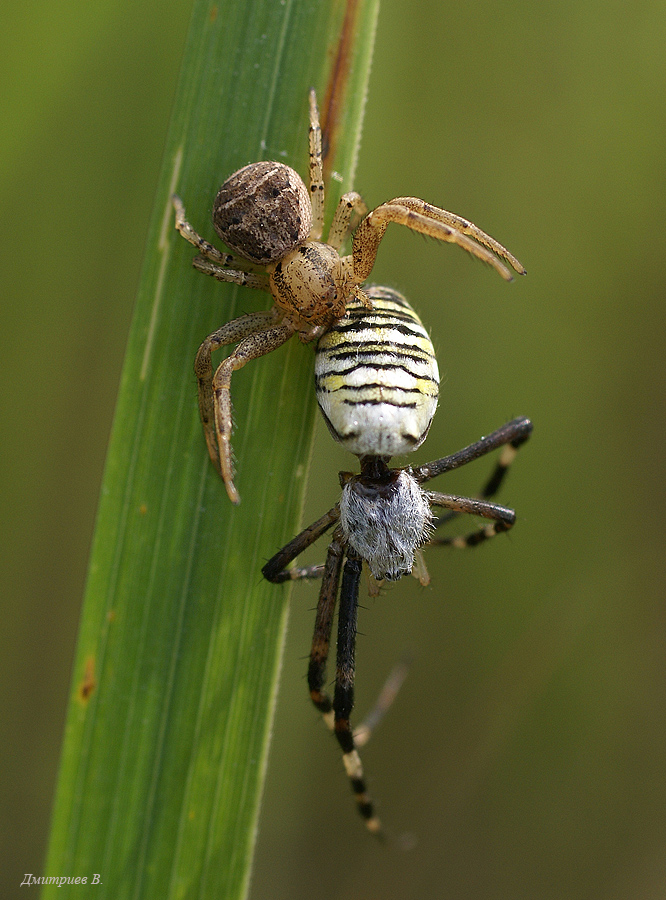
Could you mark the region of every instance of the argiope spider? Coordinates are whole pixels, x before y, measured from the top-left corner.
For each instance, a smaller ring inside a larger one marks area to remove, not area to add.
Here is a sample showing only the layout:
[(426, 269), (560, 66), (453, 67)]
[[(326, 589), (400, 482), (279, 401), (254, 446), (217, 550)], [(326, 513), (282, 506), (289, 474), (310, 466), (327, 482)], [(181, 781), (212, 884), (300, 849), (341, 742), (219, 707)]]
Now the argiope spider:
[[(229, 498), (235, 503), (241, 501), (233, 479), (231, 442), (232, 412), (230, 393), (231, 375), (247, 363), (276, 349), (297, 333), (303, 342), (315, 340), (344, 315), (347, 304), (354, 298), (370, 306), (367, 295), (360, 287), (373, 268), (379, 244), (391, 221), (443, 241), (454, 243), (494, 267), (507, 280), (512, 276), (498, 256), (523, 275), (524, 267), (502, 245), (465, 219), (413, 197), (398, 197), (369, 212), (360, 195), (352, 191), (341, 196), (325, 243), (322, 239), (324, 220), (324, 192), (321, 131), (315, 93), (311, 90), (309, 139), (310, 175), (309, 191), (296, 171), (281, 162), (254, 162), (231, 175), (218, 191), (213, 208), (213, 225), (219, 237), (233, 252), (223, 253), (199, 235), (188, 222), (180, 198), (173, 195), (177, 231), (200, 252), (192, 261), (196, 270), (220, 280), (264, 290), (272, 295), (275, 305), (269, 310), (240, 316), (209, 335), (197, 351), (194, 368), (198, 380), (199, 408), (209, 455), (224, 481)], [(211, 354), (222, 346), (238, 342), (236, 349), (213, 371)], [(341, 256), (340, 249), (360, 218), (353, 237), (352, 254)]]
[[(336, 505), (286, 545), (262, 569), (263, 575), (274, 584), (301, 578), (322, 577), (308, 672), (309, 696), (337, 738), (359, 811), (370, 831), (381, 836), (382, 829), (367, 790), (358, 748), (360, 744), (349, 724), (354, 698), (356, 628), (360, 575), (365, 560), (374, 579), (393, 581), (412, 571), (419, 549), (426, 544), (440, 544), (458, 548), (471, 547), (512, 528), (516, 517), (512, 510), (489, 501), (499, 488), (518, 449), (529, 437), (533, 428), (529, 419), (520, 417), (456, 453), (418, 467), (389, 468), (389, 456), (410, 451), (424, 442), (436, 408), (439, 377), (432, 343), (418, 318), (402, 295), (385, 287), (367, 288), (373, 307), (370, 312), (357, 300), (350, 301), (344, 318), (331, 328), (318, 342), (315, 365), (317, 398), (333, 436), (360, 457), (360, 474), (340, 472), (341, 498)], [(493, 473), (477, 499), (423, 489), (429, 480), (464, 465), (499, 448), (503, 448)], [(463, 512), (491, 520), (484, 528), (453, 538), (434, 538), (436, 525)], [(325, 564), (306, 568), (286, 568), (297, 556), (335, 525)], [(337, 662), (333, 699), (325, 692), (326, 667), (338, 594)], [(432, 506), (450, 511), (435, 523)]]

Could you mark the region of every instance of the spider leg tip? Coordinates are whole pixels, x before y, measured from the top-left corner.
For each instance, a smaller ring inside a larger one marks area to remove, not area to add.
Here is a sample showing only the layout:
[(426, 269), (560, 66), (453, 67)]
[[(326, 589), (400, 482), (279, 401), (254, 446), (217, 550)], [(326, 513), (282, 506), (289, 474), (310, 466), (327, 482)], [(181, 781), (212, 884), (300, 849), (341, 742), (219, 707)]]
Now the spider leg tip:
[(228, 497), (230, 501), (234, 506), (238, 506), (240, 504), (241, 500), (240, 496), (234, 484), (225, 482), (225, 485)]

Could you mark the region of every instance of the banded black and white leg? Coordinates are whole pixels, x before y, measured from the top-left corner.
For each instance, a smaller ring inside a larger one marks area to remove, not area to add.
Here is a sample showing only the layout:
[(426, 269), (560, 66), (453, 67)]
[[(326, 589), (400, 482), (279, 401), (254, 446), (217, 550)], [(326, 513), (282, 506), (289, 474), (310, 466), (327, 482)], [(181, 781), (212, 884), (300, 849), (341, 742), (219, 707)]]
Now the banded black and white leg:
[(437, 528), (462, 514), (478, 515), (492, 520), (489, 524), (466, 535), (443, 538), (433, 537), (428, 545), (450, 546), (458, 550), (475, 546), (500, 533), (508, 531), (515, 522), (515, 513), (505, 507), (488, 502), (500, 489), (520, 447), (529, 439), (533, 426), (527, 417), (518, 417), (489, 435), (453, 454), (415, 469), (414, 474), (418, 481), (422, 484), (444, 473), (468, 464), (478, 458), (501, 448), (500, 456), (491, 475), (476, 498), (464, 498), (428, 492), (432, 504), (451, 511), (437, 518), (434, 523)]
[(383, 838), (381, 823), (374, 810), (372, 801), (368, 793), (361, 761), (350, 722), (351, 713), (354, 705), (355, 657), (359, 588), (363, 560), (348, 549), (342, 576), (339, 604), (335, 685), (333, 702), (334, 732), (342, 751), (344, 767), (349, 778), (358, 809), (369, 831)]
[[(278, 583), (297, 578), (322, 577), (308, 668), (308, 683), (311, 700), (335, 735), (342, 751), (344, 765), (359, 811), (369, 831), (383, 839), (382, 828), (367, 790), (363, 769), (350, 721), (354, 703), (355, 651), (359, 588), (363, 560), (347, 548), (341, 529), (337, 527), (329, 546), (325, 566), (294, 570), (285, 568), (295, 557), (333, 525), (339, 517), (339, 508), (336, 506), (310, 527), (302, 532), (264, 566), (262, 573), (268, 580)], [(332, 701), (325, 689), (326, 674), (335, 610), (339, 595), (335, 685)], [(369, 739), (371, 726), (366, 726), (363, 733), (363, 744)]]
[[(354, 660), (360, 574), (364, 559), (350, 547), (351, 537), (339, 523), (341, 506), (337, 505), (293, 539), (264, 566), (262, 572), (269, 581), (279, 584), (288, 580), (322, 577), (308, 672), (308, 682), (312, 701), (336, 736), (343, 753), (343, 760), (361, 814), (369, 830), (381, 837), (383, 833), (367, 791), (358, 748), (367, 740), (371, 727), (362, 732), (363, 737), (355, 738), (350, 722), (354, 696), (355, 664)], [(364, 457), (362, 464), (365, 475), (353, 477), (348, 473), (339, 473), (343, 490), (350, 481), (366, 478), (366, 489), (382, 492), (401, 471), (410, 472), (430, 505), (449, 510), (453, 515), (466, 514), (480, 515), (490, 520), (489, 526), (460, 539), (435, 539), (433, 543), (448, 543), (454, 546), (473, 546), (512, 527), (516, 518), (513, 510), (486, 499), (498, 489), (517, 450), (529, 437), (533, 426), (527, 418), (516, 419), (484, 438), (453, 454), (411, 470), (389, 469), (383, 459)], [(481, 498), (471, 498), (425, 490), (421, 486), (432, 479), (500, 448), (504, 449)], [(335, 529), (325, 565), (300, 568), (288, 568), (295, 558), (334, 525)], [(341, 598), (338, 619), (336, 680), (332, 702), (324, 687), (337, 595)], [(379, 703), (380, 714), (386, 708), (386, 702)]]

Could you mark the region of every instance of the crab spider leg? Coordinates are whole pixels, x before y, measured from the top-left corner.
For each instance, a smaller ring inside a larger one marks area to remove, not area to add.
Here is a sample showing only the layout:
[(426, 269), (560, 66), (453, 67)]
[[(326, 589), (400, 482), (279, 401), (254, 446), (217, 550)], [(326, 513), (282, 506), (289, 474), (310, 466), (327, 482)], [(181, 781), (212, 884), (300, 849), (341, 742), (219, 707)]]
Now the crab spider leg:
[[(174, 194), (171, 199), (175, 210), (175, 226), (182, 237), (199, 250), (201, 256), (225, 270), (238, 270), (233, 274), (253, 273), (255, 268), (252, 263), (234, 254), (224, 253), (206, 240), (197, 233), (186, 218), (184, 206), (180, 198)], [(259, 287), (264, 290), (270, 291), (267, 278), (260, 285), (238, 279), (226, 278), (220, 278), (217, 280), (225, 280), (247, 285), (251, 287)], [(198, 256), (193, 262), (193, 266), (205, 274), (214, 275), (215, 271), (205, 269), (197, 264), (197, 260), (202, 261)], [(261, 273), (255, 273), (257, 276)]]
[(271, 328), (277, 321), (276, 311), (272, 309), (238, 317), (211, 334), (200, 345), (195, 358), (194, 370), (198, 380), (198, 393), (200, 416), (210, 457), (219, 473), (220, 467), (218, 446), (214, 423), (214, 406), (212, 380), (213, 374), (211, 354), (222, 346), (238, 342), (250, 335)]
[(517, 273), (522, 275), (527, 274), (524, 266), (501, 244), (470, 221), (446, 210), (434, 206), (419, 198), (409, 197), (394, 198), (390, 203), (402, 206), (447, 225), (462, 233), (471, 237), (485, 246), (510, 264)]
[[(373, 267), (380, 242), (390, 222), (404, 225), (410, 229), (442, 241), (457, 244), (468, 252), (490, 265), (507, 281), (513, 280), (510, 271), (492, 252), (459, 230), (431, 215), (426, 215), (422, 209), (418, 211), (408, 206), (391, 201), (380, 206), (368, 214), (358, 227), (354, 235), (353, 246), (354, 276), (358, 283), (362, 283), (369, 275)], [(414, 198), (407, 198), (426, 207), (430, 206)], [(432, 211), (438, 208), (430, 207)]]
[(211, 276), (222, 282), (237, 284), (265, 291), (270, 293), (270, 281), (267, 275), (261, 273), (249, 272), (223, 267), (201, 256), (198, 256), (193, 259), (192, 264), (195, 269), (203, 274)]
[[(264, 355), (278, 348), (294, 334), (294, 327), (287, 323), (275, 325), (276, 311), (272, 310), (240, 317), (206, 338), (196, 354), (194, 370), (198, 380), (200, 413), (209, 454), (224, 482), (230, 500), (236, 505), (241, 501), (233, 481), (233, 469), (231, 453), (232, 411), (230, 392), (230, 383), (233, 372), (241, 368), (249, 361)], [(212, 372), (211, 353), (220, 347), (238, 340), (242, 338), (235, 350), (218, 367), (213, 377)]]
[(320, 240), (323, 232), (324, 219), (325, 189), (323, 177), (322, 152), (322, 137), (315, 91), (311, 89), (309, 95), (309, 113), (310, 119), (309, 134), (310, 202), (312, 207), (313, 221), (309, 236), (309, 240)]
[(353, 191), (342, 195), (338, 204), (328, 235), (328, 244), (338, 251), (353, 226), (350, 224), (354, 215), (361, 217), (366, 215), (368, 211), (367, 206), (360, 195)]
[(247, 337), (238, 345), (235, 351), (220, 364), (213, 378), (213, 386), (215, 422), (220, 459), (221, 474), (230, 500), (235, 504), (240, 503), (240, 497), (233, 482), (233, 471), (231, 451), (232, 409), (230, 390), (231, 375), (250, 361), (274, 351), (292, 337), (295, 331), (291, 324), (285, 323)]

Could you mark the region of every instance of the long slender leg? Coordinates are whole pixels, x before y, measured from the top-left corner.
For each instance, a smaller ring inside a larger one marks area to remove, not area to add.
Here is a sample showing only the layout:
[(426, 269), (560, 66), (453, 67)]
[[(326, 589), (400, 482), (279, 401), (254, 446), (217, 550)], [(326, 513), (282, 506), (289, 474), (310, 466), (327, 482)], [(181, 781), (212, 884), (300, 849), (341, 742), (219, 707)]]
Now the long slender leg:
[(426, 492), (432, 505), (439, 506), (461, 513), (482, 516), (493, 520), (490, 524), (467, 535), (450, 538), (433, 538), (429, 541), (429, 545), (447, 545), (460, 549), (474, 546), (499, 534), (508, 531), (515, 524), (516, 518), (514, 510), (483, 500), (433, 492)]
[(270, 293), (270, 280), (268, 275), (262, 273), (250, 272), (224, 267), (201, 256), (196, 256), (192, 262), (193, 267), (203, 274), (211, 276), (224, 283), (233, 283), (265, 291)]
[(308, 670), (308, 684), (311, 700), (322, 715), (328, 727), (332, 730), (334, 726), (333, 706), (330, 698), (324, 689), (335, 607), (337, 598), (344, 551), (340, 531), (336, 530), (328, 550), (318, 602)]
[[(308, 684), (311, 701), (321, 714), (330, 729), (334, 730), (334, 716), (331, 698), (324, 689), (333, 622), (344, 552), (342, 532), (338, 526), (329, 547), (323, 573), (317, 608), (308, 669)], [(284, 569), (299, 553), (309, 546), (340, 518), (337, 505), (302, 532), (274, 556), (262, 569), (262, 574), (269, 580), (277, 583), (289, 579), (291, 570)]]
[(483, 499), (488, 499), (494, 496), (499, 490), (507, 474), (509, 469), (516, 457), (519, 446), (527, 440), (526, 437), (518, 442), (514, 441), (504, 446), (494, 469), (490, 477), (483, 487), (479, 496)]
[(230, 390), (230, 383), (233, 372), (243, 367), (249, 360), (257, 358), (276, 349), (288, 340), (294, 333), (293, 327), (287, 323), (271, 327), (256, 328), (240, 342), (235, 351), (221, 363), (212, 377), (211, 352), (224, 343), (229, 343), (234, 339), (219, 341), (220, 334), (228, 336), (232, 325), (250, 319), (263, 317), (264, 322), (271, 321), (272, 311), (267, 313), (241, 317), (207, 338), (200, 347), (195, 358), (195, 373), (198, 379), (200, 413), (210, 457), (224, 481), (229, 498), (235, 505), (241, 500), (233, 482), (233, 471), (231, 449), (232, 413)]
[[(487, 500), (495, 496), (501, 487), (509, 469), (515, 459), (519, 446), (529, 438), (521, 434), (518, 438), (504, 445), (492, 473), (477, 496), (481, 499)], [(457, 517), (460, 513), (454, 512), (449, 513), (436, 519), (433, 524), (437, 528)]]
[(382, 688), (375, 704), (360, 725), (355, 728), (353, 733), (355, 746), (359, 748), (365, 746), (393, 703), (408, 674), (411, 660), (406, 658), (396, 664), (391, 671)]
[(367, 790), (361, 760), (355, 744), (350, 722), (350, 718), (354, 703), (355, 647), (357, 628), (358, 597), (362, 560), (348, 551), (343, 573), (338, 617), (337, 666), (333, 705), (334, 715), (334, 731), (343, 753), (343, 761), (359, 811), (369, 831), (382, 838), (382, 829)]
[(195, 359), (194, 370), (198, 380), (199, 410), (209, 454), (217, 470), (221, 475), (218, 446), (214, 423), (214, 406), (212, 381), (213, 373), (211, 354), (222, 346), (237, 343), (249, 335), (270, 329), (279, 319), (279, 312), (274, 308), (270, 310), (241, 316), (227, 323), (206, 338), (199, 347)]
[(481, 243), (500, 257), (508, 262), (517, 273), (526, 274), (525, 268), (505, 247), (470, 221), (448, 211), (432, 205), (418, 198), (408, 197), (399, 197), (388, 202), (392, 204), (403, 206), (434, 220), (445, 224)]
[[(469, 513), (489, 517), (483, 508), (500, 511), (495, 522), (469, 534), (447, 538), (432, 538), (429, 545), (447, 545), (458, 549), (474, 546), (512, 527), (516, 517), (512, 510), (486, 502), (497, 493), (520, 446), (528, 440), (532, 431), (532, 422), (524, 416), (511, 421), (496, 431), (452, 455), (419, 467), (413, 473), (419, 482), (423, 483), (446, 472), (467, 464), (484, 455), (501, 447), (502, 451), (493, 471), (477, 499), (465, 498), (454, 498), (456, 503), (439, 503), (433, 499), (433, 505), (440, 505), (451, 511), (447, 514), (436, 518), (432, 524), (437, 528), (464, 513)], [(431, 498), (449, 496), (428, 492)], [(463, 506), (459, 505), (460, 500), (466, 501)]]
[(327, 243), (335, 249), (339, 250), (343, 242), (354, 226), (352, 220), (354, 216), (361, 217), (367, 214), (367, 206), (358, 192), (353, 191), (345, 194), (341, 197), (335, 212), (328, 235)]
[(491, 251), (462, 232), (439, 220), (404, 206), (392, 202), (383, 204), (368, 214), (356, 230), (353, 241), (354, 280), (361, 284), (369, 275), (373, 267), (380, 242), (390, 222), (404, 225), (410, 229), (445, 242), (454, 243), (491, 266), (506, 280), (513, 280), (510, 271)]
[[(422, 484), (449, 471), (459, 468), (499, 448), (510, 444), (515, 451), (528, 440), (533, 429), (532, 421), (525, 417), (519, 417), (511, 421), (495, 431), (455, 453), (420, 466), (413, 469), (413, 474), (417, 481)], [(505, 473), (507, 468), (506, 463), (503, 468)]]
[[(180, 198), (174, 194), (171, 199), (175, 210), (175, 226), (183, 238), (199, 250), (202, 256), (221, 267), (239, 270), (235, 274), (239, 275), (243, 272), (252, 271), (253, 267), (251, 263), (233, 254), (223, 252), (207, 241), (197, 233), (186, 218), (184, 206)], [(213, 274), (213, 272), (206, 272), (206, 274)]]
[(318, 575), (300, 575), (304, 570), (296, 568), (290, 569), (286, 567), (302, 552), (312, 544), (334, 524), (338, 521), (340, 516), (339, 505), (336, 505), (315, 522), (290, 541), (263, 566), (262, 571), (263, 576), (272, 583), (279, 583), (304, 577), (318, 577), (325, 567), (309, 567), (320, 569)]
[(312, 89), (309, 94), (310, 116), (309, 136), (310, 178), (310, 197), (313, 215), (313, 222), (309, 237), (310, 240), (320, 240), (323, 232), (325, 196), (322, 159), (322, 137), (315, 91)]

